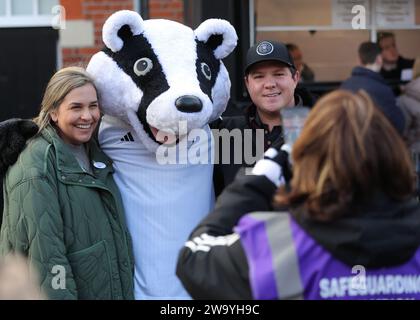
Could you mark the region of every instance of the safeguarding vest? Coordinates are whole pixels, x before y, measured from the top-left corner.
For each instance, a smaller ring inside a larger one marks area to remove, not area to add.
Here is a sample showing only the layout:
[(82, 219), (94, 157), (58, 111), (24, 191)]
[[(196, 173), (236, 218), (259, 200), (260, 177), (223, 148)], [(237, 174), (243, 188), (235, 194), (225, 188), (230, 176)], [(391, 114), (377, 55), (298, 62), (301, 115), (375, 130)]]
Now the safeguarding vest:
[(349, 266), (336, 259), (303, 230), (291, 217), (289, 213), (283, 212), (262, 212), (245, 215), (234, 230), (240, 234), (241, 240), (249, 265), (250, 282), (254, 299), (399, 299), (420, 299), (420, 250), (416, 251), (415, 255), (403, 265), (377, 269), (368, 269), (361, 265)]

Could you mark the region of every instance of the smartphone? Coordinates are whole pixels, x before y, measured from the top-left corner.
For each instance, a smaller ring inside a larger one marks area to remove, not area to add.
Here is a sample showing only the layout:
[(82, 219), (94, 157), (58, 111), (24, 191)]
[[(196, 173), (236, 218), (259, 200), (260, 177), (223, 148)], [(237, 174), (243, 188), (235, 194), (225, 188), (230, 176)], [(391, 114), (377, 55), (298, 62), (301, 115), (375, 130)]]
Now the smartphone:
[(281, 109), (282, 124), (284, 140), (285, 144), (292, 148), (302, 129), (304, 125), (306, 119), (310, 111), (309, 107), (289, 107)]

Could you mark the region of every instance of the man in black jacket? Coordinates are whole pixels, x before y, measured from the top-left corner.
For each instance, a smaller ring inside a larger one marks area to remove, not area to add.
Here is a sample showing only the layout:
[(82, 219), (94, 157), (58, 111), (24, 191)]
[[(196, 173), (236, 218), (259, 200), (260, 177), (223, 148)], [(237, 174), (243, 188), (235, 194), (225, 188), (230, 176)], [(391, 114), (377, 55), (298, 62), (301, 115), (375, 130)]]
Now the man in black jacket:
[(304, 88), (297, 88), (300, 75), (286, 46), (282, 43), (274, 41), (262, 41), (248, 49), (247, 55), (244, 80), (252, 103), (246, 110), (244, 116), (228, 117), (213, 122), (211, 126), (215, 137), (216, 144), (215, 189), (218, 196), (223, 188), (231, 183), (241, 167), (252, 167), (268, 148), (274, 145), (279, 146), (284, 143), (280, 110), (286, 107), (303, 106), (311, 107), (315, 101)]
[(396, 45), (395, 35), (390, 32), (379, 32), (378, 35), (378, 43), (382, 51), (381, 54), (383, 61), (383, 65), (380, 71), (381, 75), (386, 79), (393, 80), (410, 80), (408, 79), (402, 79), (402, 74), (403, 70), (408, 69), (412, 69), (414, 63), (414, 59), (407, 59), (401, 56), (398, 51)]
[(399, 133), (402, 134), (405, 126), (405, 122), (404, 115), (401, 110), (396, 104), (395, 96), (391, 89), (387, 84), (379, 72), (383, 63), (380, 47), (376, 43), (370, 42), (364, 42), (359, 46), (358, 55), (359, 53), (360, 66), (355, 67), (352, 71), (351, 77), (346, 80), (341, 84), (341, 88), (356, 92), (362, 89), (366, 91), (385, 115)]

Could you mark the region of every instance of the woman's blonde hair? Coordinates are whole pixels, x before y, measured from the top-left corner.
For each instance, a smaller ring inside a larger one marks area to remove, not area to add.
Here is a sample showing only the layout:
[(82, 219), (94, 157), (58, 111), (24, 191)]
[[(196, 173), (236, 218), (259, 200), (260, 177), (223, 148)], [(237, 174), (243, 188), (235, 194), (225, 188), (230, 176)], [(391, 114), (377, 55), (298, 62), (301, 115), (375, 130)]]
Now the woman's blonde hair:
[(87, 84), (92, 84), (98, 94), (92, 78), (82, 67), (68, 67), (60, 70), (55, 73), (50, 80), (45, 91), (41, 105), (41, 109), (39, 115), (33, 120), (39, 127), (39, 132), (47, 126), (51, 121), (51, 112), (58, 108), (69, 92), (76, 88), (82, 87)]
[(351, 210), (352, 206), (365, 203), (379, 191), (393, 199), (404, 199), (412, 194), (414, 189), (414, 170), (409, 153), (402, 139), (389, 121), (372, 101), (366, 92), (360, 91), (356, 94), (343, 90), (337, 90), (321, 98), (310, 112), (300, 136), (294, 145), (292, 154), (293, 162), (293, 178), (291, 182), (291, 191), (287, 193), (284, 188), (279, 190), (275, 199), (276, 204), (281, 206), (288, 205), (292, 207), (303, 207), (306, 214), (315, 219), (322, 220), (330, 220)]

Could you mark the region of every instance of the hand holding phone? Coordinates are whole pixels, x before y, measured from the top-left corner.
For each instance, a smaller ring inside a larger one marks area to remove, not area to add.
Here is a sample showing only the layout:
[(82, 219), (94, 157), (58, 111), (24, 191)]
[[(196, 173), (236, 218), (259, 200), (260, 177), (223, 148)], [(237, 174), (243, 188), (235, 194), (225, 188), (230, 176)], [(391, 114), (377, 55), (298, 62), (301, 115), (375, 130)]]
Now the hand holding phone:
[(285, 144), (292, 148), (301, 131), (303, 127), (310, 110), (308, 107), (289, 107), (281, 109), (282, 124), (284, 140)]

